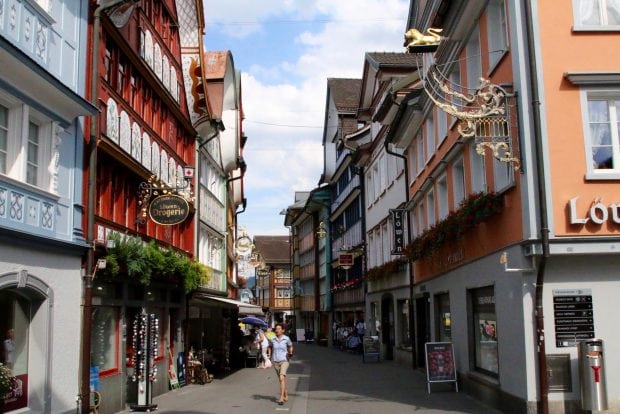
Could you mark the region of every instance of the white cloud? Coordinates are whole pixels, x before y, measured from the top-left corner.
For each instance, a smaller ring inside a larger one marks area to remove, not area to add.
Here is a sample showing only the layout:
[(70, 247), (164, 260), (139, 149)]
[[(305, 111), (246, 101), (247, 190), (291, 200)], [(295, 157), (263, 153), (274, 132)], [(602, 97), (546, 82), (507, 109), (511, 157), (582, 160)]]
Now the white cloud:
[(244, 182), (245, 194), (248, 199), (248, 210), (238, 218), (254, 234), (287, 234), (280, 211), (294, 202), (294, 191), (308, 191), (317, 186), (323, 167), (322, 128), (294, 128), (275, 125), (322, 126), (324, 121), (326, 85), (328, 76), (361, 78), (365, 51), (403, 51), (402, 44), (409, 4), (409, 0), (277, 0), (266, 0), (258, 2), (254, 0), (205, 0), (205, 18), (207, 22), (252, 22), (257, 24), (234, 24), (217, 26), (217, 30), (235, 38), (243, 38), (259, 31), (276, 29), (278, 25), (270, 25), (269, 21), (318, 19), (317, 30), (300, 32), (293, 40), (301, 52), (296, 59), (278, 59), (278, 45), (268, 45), (273, 50), (272, 61), (241, 69), (243, 73), (242, 80), (243, 103), (246, 120), (243, 127), (249, 139), (243, 153), (248, 167)]

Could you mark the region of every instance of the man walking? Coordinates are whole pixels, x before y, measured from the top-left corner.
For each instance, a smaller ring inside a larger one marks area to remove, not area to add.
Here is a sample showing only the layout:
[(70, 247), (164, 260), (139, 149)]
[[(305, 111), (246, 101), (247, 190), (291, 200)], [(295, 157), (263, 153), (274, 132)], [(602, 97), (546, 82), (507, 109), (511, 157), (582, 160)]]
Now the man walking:
[(288, 399), (288, 394), (286, 384), (286, 376), (289, 365), (288, 359), (293, 356), (293, 346), (292, 342), (288, 336), (284, 335), (284, 329), (283, 324), (277, 323), (275, 326), (275, 332), (276, 336), (270, 341), (271, 353), (273, 366), (278, 377), (279, 383), (280, 396), (278, 402), (279, 405), (283, 405)]

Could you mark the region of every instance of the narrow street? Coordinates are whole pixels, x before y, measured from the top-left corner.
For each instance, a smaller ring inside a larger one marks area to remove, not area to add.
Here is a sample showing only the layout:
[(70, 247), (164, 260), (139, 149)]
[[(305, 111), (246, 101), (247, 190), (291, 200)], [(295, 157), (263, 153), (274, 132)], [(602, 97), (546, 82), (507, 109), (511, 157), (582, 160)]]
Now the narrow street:
[(153, 403), (158, 404), (158, 412), (194, 414), (201, 413), (217, 414), (238, 413), (280, 413), (313, 414), (346, 413), (356, 414), (419, 413), (461, 413), (492, 414), (499, 413), (482, 405), (463, 393), (456, 393), (448, 384), (434, 384), (432, 394), (427, 393), (424, 373), (386, 361), (363, 363), (361, 355), (348, 353), (315, 345), (295, 344), (295, 355), (288, 374), (289, 402), (282, 406), (276, 405), (277, 383), (273, 369), (244, 368), (206, 385), (191, 385), (155, 398)]

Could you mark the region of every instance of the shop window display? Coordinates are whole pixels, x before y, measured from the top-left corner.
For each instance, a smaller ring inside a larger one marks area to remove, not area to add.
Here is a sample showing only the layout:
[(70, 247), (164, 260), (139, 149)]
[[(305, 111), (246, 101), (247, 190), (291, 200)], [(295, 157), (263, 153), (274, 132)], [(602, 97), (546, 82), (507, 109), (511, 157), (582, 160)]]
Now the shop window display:
[(92, 322), (92, 342), (91, 365), (98, 367), (100, 374), (112, 373), (118, 371), (118, 309), (110, 307), (95, 307), (93, 311)]
[(436, 318), (437, 326), (437, 340), (440, 342), (452, 342), (451, 333), (451, 323), (450, 300), (448, 292), (443, 294), (436, 295), (435, 301), (437, 308)]
[(498, 362), (498, 338), (497, 321), (495, 309), (494, 287), (486, 287), (477, 289), (471, 291), (472, 309), (472, 318), (474, 337), (475, 359), (475, 366), (476, 370), (492, 376), (497, 377), (499, 371)]

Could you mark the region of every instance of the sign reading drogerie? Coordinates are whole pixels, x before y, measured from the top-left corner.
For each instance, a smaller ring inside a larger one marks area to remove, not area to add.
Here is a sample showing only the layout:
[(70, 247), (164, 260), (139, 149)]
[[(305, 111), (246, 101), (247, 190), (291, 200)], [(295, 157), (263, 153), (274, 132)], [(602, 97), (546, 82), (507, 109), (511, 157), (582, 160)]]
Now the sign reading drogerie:
[(163, 225), (175, 225), (183, 222), (187, 217), (189, 213), (189, 204), (184, 198), (176, 195), (161, 195), (152, 200), (149, 206), (149, 214), (152, 220), (157, 223)]

